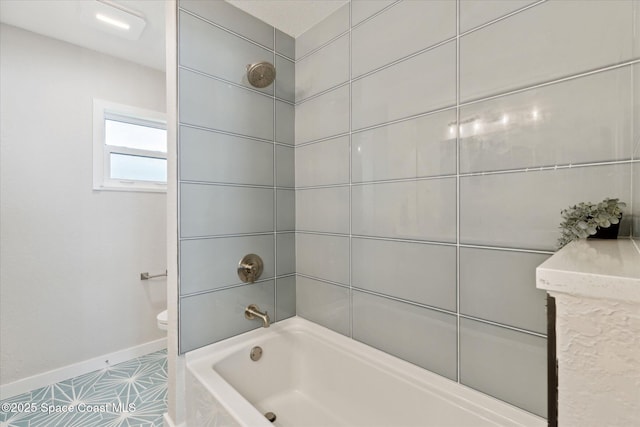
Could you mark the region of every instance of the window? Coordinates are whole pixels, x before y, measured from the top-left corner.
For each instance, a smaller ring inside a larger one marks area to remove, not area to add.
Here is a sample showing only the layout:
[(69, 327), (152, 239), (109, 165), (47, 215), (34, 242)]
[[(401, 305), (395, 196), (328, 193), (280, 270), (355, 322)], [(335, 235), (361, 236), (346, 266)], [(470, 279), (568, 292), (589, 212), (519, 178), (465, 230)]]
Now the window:
[(98, 190), (146, 191), (166, 191), (167, 173), (167, 136), (165, 114), (101, 100), (94, 99), (94, 182), (93, 189)]

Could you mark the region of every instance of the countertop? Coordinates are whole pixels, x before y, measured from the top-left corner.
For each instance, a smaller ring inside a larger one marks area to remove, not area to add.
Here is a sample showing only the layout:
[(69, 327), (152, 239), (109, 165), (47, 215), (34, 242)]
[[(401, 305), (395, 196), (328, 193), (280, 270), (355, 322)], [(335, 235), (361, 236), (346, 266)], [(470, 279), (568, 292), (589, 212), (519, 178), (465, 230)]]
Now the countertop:
[(579, 295), (592, 298), (601, 298), (640, 303), (640, 241), (629, 239), (606, 240), (590, 239), (579, 239), (568, 244), (539, 266), (536, 270), (536, 280), (537, 288), (551, 292), (555, 292)]

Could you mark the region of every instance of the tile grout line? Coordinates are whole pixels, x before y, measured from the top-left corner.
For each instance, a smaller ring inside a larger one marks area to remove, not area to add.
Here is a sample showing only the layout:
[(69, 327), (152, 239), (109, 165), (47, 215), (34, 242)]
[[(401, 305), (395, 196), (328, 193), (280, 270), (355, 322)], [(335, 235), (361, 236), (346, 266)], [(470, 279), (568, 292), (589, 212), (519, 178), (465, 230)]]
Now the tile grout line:
[(269, 276), (269, 277), (259, 279), (252, 283), (248, 283), (238, 282), (230, 284), (226, 284), (215, 288), (211, 288), (194, 291), (186, 294), (182, 295), (182, 298), (187, 298), (196, 297), (202, 295), (212, 294), (216, 292), (220, 292), (243, 287), (250, 287), (257, 284), (263, 284), (272, 281), (275, 283), (276, 279), (286, 278), (295, 275), (295, 273), (288, 273), (286, 274)]
[(180, 70), (178, 66), (180, 62), (181, 49), (179, 48), (181, 37), (181, 19), (180, 14), (176, 11), (175, 16), (176, 44), (175, 48), (176, 60), (175, 64), (171, 64), (176, 67), (175, 73), (176, 107), (175, 105), (176, 118), (176, 127), (175, 131), (176, 141), (176, 157), (175, 161), (176, 177), (176, 218), (177, 222), (176, 229), (177, 252), (176, 269), (176, 287), (175, 291), (176, 303), (176, 333), (177, 349), (179, 354), (183, 354), (182, 348), (182, 344), (183, 339), (181, 331), (182, 321), (182, 282), (181, 278), (182, 254), (181, 246), (182, 232), (181, 226), (182, 208), (182, 186), (180, 160), (180, 155), (182, 143), (181, 132), (182, 122), (180, 112), (180, 93), (181, 89), (180, 78)]
[(353, 211), (352, 160), (352, 111), (353, 107), (352, 102), (352, 64), (353, 60), (352, 55), (353, 44), (352, 21), (352, 10), (353, 4), (351, 0), (349, 2), (349, 31), (348, 29), (349, 45), (348, 57), (349, 65), (349, 79), (348, 83), (349, 87), (349, 139), (348, 143), (349, 157), (349, 242), (349, 304), (349, 335), (353, 340), (353, 320), (354, 316), (353, 291), (353, 255), (352, 251), (353, 217)]
[[(441, 112), (467, 106), (517, 94), (523, 92), (586, 77), (603, 72), (611, 71), (616, 69), (634, 65), (640, 62), (640, 58), (633, 58), (616, 64), (612, 64), (562, 77), (558, 77), (548, 81), (537, 83), (484, 96), (476, 99), (472, 98), (463, 102), (458, 101), (455, 105), (451, 105), (440, 108), (419, 113), (386, 122), (379, 123), (354, 130), (353, 133), (358, 133), (385, 126), (406, 121)], [(366, 77), (376, 73), (427, 51), (443, 45), (450, 42), (457, 41), (457, 37), (453, 37), (433, 47), (407, 56), (367, 73)], [(296, 102), (296, 106), (308, 102), (347, 85), (351, 81), (346, 81), (339, 84), (312, 95), (299, 102)], [(317, 141), (313, 140), (302, 144), (309, 144)], [(352, 81), (361, 80), (360, 76)], [(545, 2), (549, 0), (542, 0)]]
[(536, 2), (528, 5), (527, 5), (509, 13), (482, 24), (460, 33), (460, 28), (458, 25), (458, 33), (460, 37), (468, 35), (477, 31), (485, 28), (519, 14), (525, 11), (548, 1), (549, 0), (540, 0)]
[[(365, 235), (342, 233), (327, 232), (310, 230), (283, 230), (275, 232), (275, 235), (298, 234), (326, 236), (327, 237), (341, 237), (346, 238), (351, 237), (355, 239), (383, 241), (415, 244), (437, 246), (456, 247), (458, 244), (454, 242), (449, 242), (400, 238), (385, 236)], [(536, 254), (553, 255), (556, 251), (550, 250), (527, 248), (519, 248), (500, 246), (492, 246), (477, 244), (458, 243), (461, 248), (480, 249), (508, 252), (512, 252)], [(274, 234), (271, 230), (266, 232), (259, 232), (228, 234), (208, 235), (179, 237), (180, 242), (203, 240), (213, 240), (233, 238), (272, 236)]]
[[(573, 169), (589, 167), (614, 166), (628, 164), (640, 163), (640, 159), (626, 159), (601, 162), (595, 162), (575, 164), (562, 164), (550, 166), (537, 166), (524, 168), (479, 172), (460, 173), (429, 176), (425, 176), (379, 180), (355, 182), (350, 184), (354, 186), (365, 186), (423, 181), (473, 177), (532, 172), (541, 172), (555, 170)], [(334, 184), (329, 184), (305, 186), (296, 187), (295, 190), (308, 190), (346, 187), (349, 183), (338, 183)], [(217, 183), (210, 183), (214, 184), (234, 186), (251, 186), (253, 185)], [(282, 189), (292, 189), (289, 187), (278, 187)], [(208, 182), (202, 182), (204, 185)]]
[[(543, 82), (517, 88), (484, 96), (476, 99), (471, 99), (464, 102), (460, 102), (447, 106), (380, 123), (367, 126), (353, 130), (353, 133), (365, 132), (373, 129), (407, 121), (434, 114), (492, 100), (499, 98), (506, 97), (520, 93), (590, 76), (596, 74), (630, 66), (640, 63), (640, 58), (633, 58), (620, 63), (607, 65), (602, 67), (577, 73)], [(350, 82), (346, 81), (306, 98), (301, 102), (297, 102), (296, 105), (305, 103), (345, 86)], [(339, 135), (308, 141), (297, 145), (304, 145), (336, 137), (341, 135)], [(456, 38), (452, 38), (447, 41), (451, 42)], [(289, 101), (283, 100), (281, 101), (289, 103)], [(401, 61), (397, 60), (394, 65)]]
[(275, 89), (273, 95), (267, 92), (263, 92), (246, 86), (206, 72), (187, 66), (183, 65), (179, 65), (178, 68), (210, 79), (251, 93), (257, 94), (270, 99), (274, 97), (279, 101), (290, 105), (294, 105), (294, 103), (286, 99), (277, 97), (275, 94)]
[(460, 329), (460, 254), (460, 208), (461, 204), (460, 191), (460, 134), (459, 130), (460, 118), (460, 0), (456, 0), (456, 123), (455, 127), (456, 147), (456, 381), (461, 384), (461, 342), (460, 338), (461, 334)]
[[(178, 5), (178, 15), (182, 12), (213, 26), (227, 33), (237, 37), (247, 42), (266, 50), (275, 54), (278, 54), (275, 50), (275, 35), (273, 38), (274, 48), (269, 48), (269, 47), (247, 37), (223, 26), (209, 19), (189, 10), (182, 7)], [(281, 56), (291, 61), (291, 62), (295, 62), (295, 59), (289, 58), (283, 54), (279, 54)]]
[[(273, 94), (273, 153), (272, 164), (273, 168), (272, 172), (273, 188), (273, 210), (274, 214), (273, 223), (273, 240), (274, 260), (273, 264), (275, 277), (274, 278), (274, 294), (273, 298), (274, 310), (274, 315), (273, 322), (277, 322), (278, 316), (278, 301), (277, 297), (278, 293), (277, 264), (278, 266), (277, 235), (278, 203), (277, 190), (277, 152), (275, 143), (276, 139), (277, 120), (276, 107), (277, 100), (276, 96), (277, 90), (277, 82), (275, 78), (273, 82), (274, 87)], [(276, 28), (272, 26), (273, 30), (273, 42), (274, 46), (273, 59), (274, 66), (276, 62)]]
[[(178, 124), (182, 127), (190, 128), (209, 132), (219, 134), (240, 138), (262, 143), (269, 144), (273, 144), (274, 142), (268, 139), (241, 134), (236, 133), (215, 128), (191, 124), (189, 123), (181, 122)], [(275, 144), (278, 145), (292, 148), (296, 145), (287, 143), (281, 142), (276, 141)]]
[(460, 313), (454, 310), (449, 310), (434, 306), (425, 304), (410, 300), (401, 298), (359, 287), (351, 287), (346, 284), (302, 273), (296, 273), (297, 276), (318, 282), (324, 284), (338, 287), (343, 289), (350, 290), (354, 293), (359, 292), (390, 300), (402, 303), (416, 307), (445, 314), (458, 318), (463, 318), (505, 329), (514, 331), (537, 337), (546, 338), (545, 334), (485, 319)]

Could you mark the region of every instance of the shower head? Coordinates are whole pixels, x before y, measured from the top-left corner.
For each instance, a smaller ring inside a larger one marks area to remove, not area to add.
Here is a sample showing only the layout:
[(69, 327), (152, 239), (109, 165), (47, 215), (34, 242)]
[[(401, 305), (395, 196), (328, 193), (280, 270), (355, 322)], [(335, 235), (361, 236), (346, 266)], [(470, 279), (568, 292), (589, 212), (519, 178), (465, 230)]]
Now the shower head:
[(274, 80), (276, 76), (276, 72), (275, 67), (271, 63), (264, 61), (259, 63), (251, 64), (247, 65), (247, 77), (250, 84), (255, 87), (260, 88), (264, 88), (270, 85)]

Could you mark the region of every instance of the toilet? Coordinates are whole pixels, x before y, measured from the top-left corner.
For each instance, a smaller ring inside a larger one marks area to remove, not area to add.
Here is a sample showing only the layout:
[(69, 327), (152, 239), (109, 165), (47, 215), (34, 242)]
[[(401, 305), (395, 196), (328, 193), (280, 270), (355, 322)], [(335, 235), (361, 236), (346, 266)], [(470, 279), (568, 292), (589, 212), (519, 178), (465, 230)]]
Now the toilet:
[(157, 315), (157, 327), (161, 330), (167, 330), (168, 320), (168, 314), (167, 310), (165, 310)]

